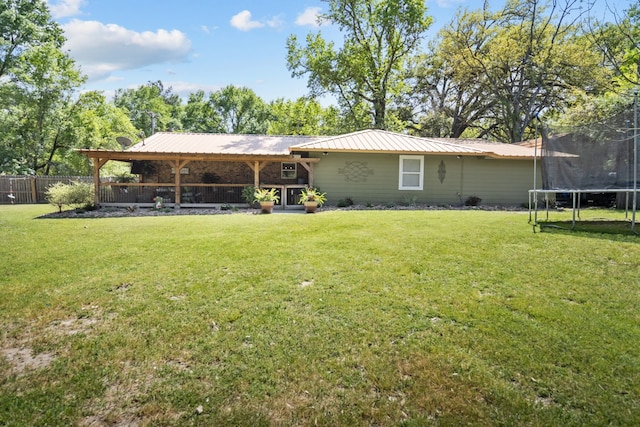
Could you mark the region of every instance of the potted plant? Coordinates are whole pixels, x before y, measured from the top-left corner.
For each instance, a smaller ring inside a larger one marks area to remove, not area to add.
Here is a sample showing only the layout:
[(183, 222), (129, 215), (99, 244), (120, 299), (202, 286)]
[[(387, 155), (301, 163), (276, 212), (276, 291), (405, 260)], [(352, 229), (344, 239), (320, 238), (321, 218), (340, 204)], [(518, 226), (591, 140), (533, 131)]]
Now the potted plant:
[(313, 213), (317, 210), (318, 206), (321, 206), (326, 200), (326, 193), (322, 193), (316, 188), (307, 186), (301, 191), (300, 195), (300, 199), (299, 203), (304, 205), (306, 213)]
[(271, 213), (275, 204), (279, 201), (279, 196), (276, 188), (266, 189), (260, 188), (256, 188), (254, 193), (254, 197), (256, 201), (260, 203), (262, 213)]

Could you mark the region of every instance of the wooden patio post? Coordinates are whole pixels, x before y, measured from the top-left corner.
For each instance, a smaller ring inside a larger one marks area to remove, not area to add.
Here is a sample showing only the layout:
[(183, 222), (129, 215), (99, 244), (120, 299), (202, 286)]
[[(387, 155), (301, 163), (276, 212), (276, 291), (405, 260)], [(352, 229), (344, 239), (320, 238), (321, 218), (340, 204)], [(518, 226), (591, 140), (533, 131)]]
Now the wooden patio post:
[(179, 159), (174, 161), (170, 161), (171, 167), (173, 167), (175, 172), (175, 177), (174, 181), (175, 187), (175, 208), (180, 208), (181, 200), (181, 169), (185, 167), (189, 162), (189, 160), (185, 160), (181, 161)]
[(94, 157), (93, 168), (94, 194), (94, 203), (97, 208), (100, 204), (100, 187), (101, 189), (100, 180), (100, 170), (103, 165), (109, 160), (105, 159), (96, 157), (95, 159)]

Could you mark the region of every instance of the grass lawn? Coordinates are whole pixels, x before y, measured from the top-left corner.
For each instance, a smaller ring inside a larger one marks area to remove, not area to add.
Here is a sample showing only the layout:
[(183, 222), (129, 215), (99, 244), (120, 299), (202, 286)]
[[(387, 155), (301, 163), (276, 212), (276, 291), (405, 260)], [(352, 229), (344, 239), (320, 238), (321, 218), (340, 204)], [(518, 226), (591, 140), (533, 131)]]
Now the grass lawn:
[(54, 209), (50, 206), (0, 206), (0, 425), (382, 425), (531, 425), (535, 426), (640, 425), (640, 240), (639, 236), (590, 233), (534, 233), (525, 213), (466, 211), (332, 211), (311, 215), (229, 215), (83, 219), (34, 219)]

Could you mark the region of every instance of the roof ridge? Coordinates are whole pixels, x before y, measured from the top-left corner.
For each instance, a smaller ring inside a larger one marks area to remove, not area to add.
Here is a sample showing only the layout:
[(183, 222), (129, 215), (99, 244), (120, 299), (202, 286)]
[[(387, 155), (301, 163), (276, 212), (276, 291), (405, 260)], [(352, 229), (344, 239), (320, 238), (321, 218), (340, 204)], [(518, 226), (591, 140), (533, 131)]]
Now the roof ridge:
[[(462, 145), (451, 142), (446, 142), (431, 138), (425, 137), (421, 137), (419, 138), (434, 143), (441, 144), (452, 147), (456, 147), (460, 145)], [(487, 151), (486, 150), (482, 150), (474, 147), (471, 147), (465, 146), (479, 153), (487, 153)]]
[(164, 135), (191, 135), (214, 136), (231, 136), (254, 137), (262, 137), (285, 138), (321, 138), (324, 136), (318, 135), (279, 135), (259, 134), (237, 133), (209, 132), (198, 132), (168, 131), (160, 131), (153, 134), (145, 137), (149, 138), (152, 136), (161, 134)]

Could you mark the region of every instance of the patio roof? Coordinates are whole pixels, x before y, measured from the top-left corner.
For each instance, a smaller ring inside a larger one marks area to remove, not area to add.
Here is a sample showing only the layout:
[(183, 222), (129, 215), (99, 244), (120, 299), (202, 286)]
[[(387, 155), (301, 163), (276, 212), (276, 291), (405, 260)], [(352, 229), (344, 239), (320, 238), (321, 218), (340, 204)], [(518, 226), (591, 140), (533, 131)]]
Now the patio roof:
[(127, 152), (162, 153), (216, 154), (235, 155), (289, 155), (289, 146), (313, 141), (321, 139), (320, 137), (296, 136), (278, 136), (235, 134), (178, 133), (164, 132), (159, 132), (134, 145)]

